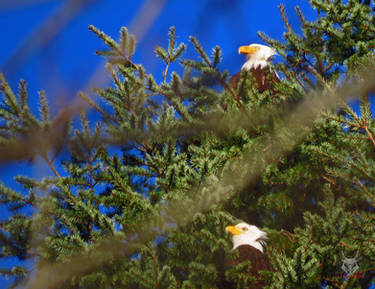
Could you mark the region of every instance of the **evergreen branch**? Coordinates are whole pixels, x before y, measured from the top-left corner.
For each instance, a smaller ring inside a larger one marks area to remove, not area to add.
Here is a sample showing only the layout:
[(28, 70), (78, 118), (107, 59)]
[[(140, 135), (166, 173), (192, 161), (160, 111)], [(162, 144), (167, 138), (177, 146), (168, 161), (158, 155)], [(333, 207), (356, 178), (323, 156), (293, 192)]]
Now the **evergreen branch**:
[(168, 60), (168, 54), (166, 50), (165, 52), (165, 49), (159, 46), (158, 45), (155, 49), (155, 52), (156, 54), (162, 61), (167, 62)]
[(331, 155), (322, 151), (318, 150), (314, 148), (311, 148), (311, 150), (317, 153), (327, 157), (333, 160), (335, 160), (344, 164), (350, 165), (354, 167), (360, 172), (364, 175), (371, 179), (372, 178), (371, 175), (358, 165), (355, 163), (354, 162), (343, 159), (336, 156)]
[(168, 49), (168, 53), (171, 57), (172, 56), (176, 45), (176, 38), (175, 31), (175, 27), (171, 26), (168, 33), (169, 38)]
[(79, 96), (86, 102), (87, 102), (89, 106), (90, 106), (97, 111), (107, 119), (112, 120), (110, 121), (116, 122), (116, 119), (111, 115), (106, 112), (101, 108), (97, 105), (96, 106), (95, 102), (84, 93), (82, 92), (78, 92)]
[(201, 57), (204, 62), (207, 66), (211, 67), (211, 63), (208, 56), (207, 55), (198, 41), (195, 37), (191, 36), (189, 37), (194, 46), (194, 47)]
[(169, 67), (172, 60), (170, 56), (168, 56), (166, 67), (163, 74), (164, 76), (164, 81), (163, 79), (164, 84), (166, 84), (166, 80), (168, 72)]
[(42, 119), (44, 126), (47, 126), (49, 123), (49, 110), (47, 101), (46, 96), (44, 91), (43, 90), (39, 92), (40, 102), (40, 107), (42, 118)]
[(373, 136), (369, 130), (367, 125), (365, 125), (364, 128), (368, 136), (371, 141), (371, 142), (375, 147), (375, 141), (373, 137)]
[(184, 43), (181, 43), (175, 50), (173, 56), (173, 61), (177, 60), (182, 54), (186, 49), (186, 47)]
[(287, 28), (289, 33), (293, 33), (293, 32), (289, 23), (285, 14), (285, 9), (284, 5), (281, 4), (278, 6), (282, 17), (285, 24)]
[(345, 109), (345, 112), (349, 114), (352, 119), (356, 120), (359, 126), (361, 126), (361, 121), (357, 114), (354, 111), (347, 103), (343, 102), (343, 105)]
[(28, 93), (27, 92), (26, 81), (22, 79), (20, 81), (18, 92), (20, 100), (20, 105), (21, 111), (27, 108), (27, 103)]
[(229, 91), (233, 98), (237, 103), (238, 107), (239, 107), (244, 110), (244, 108), (243, 104), (240, 99), (240, 98), (231, 86), (222, 79), (220, 77), (216, 78), (218, 79), (219, 83), (223, 86), (225, 90)]
[(296, 6), (295, 8), (298, 15), (303, 26), (305, 25), (305, 20), (302, 12), (299, 6)]
[[(138, 71), (138, 66), (129, 58), (134, 54), (135, 48), (135, 38), (133, 34), (129, 36), (126, 28), (124, 27), (121, 29), (120, 44), (119, 44), (114, 40), (103, 32), (98, 29), (90, 24), (89, 29), (93, 32), (109, 46), (112, 50), (114, 52), (120, 57), (120, 60), (123, 59)], [(113, 52), (109, 51), (97, 51), (97, 55), (107, 55), (111, 56)], [(123, 39), (124, 36), (128, 39)], [(128, 52), (126, 56), (126, 51)]]
[(130, 57), (135, 53), (136, 43), (135, 37), (133, 34), (131, 36), (130, 34), (129, 43), (128, 51), (129, 55), (127, 59), (133, 66), (134, 67), (136, 67), (134, 63), (130, 60)]
[(106, 67), (111, 75), (113, 80), (115, 84), (119, 89), (120, 90), (122, 91), (123, 89), (123, 85), (119, 78), (118, 77), (115, 71), (109, 62), (108, 64), (107, 62)]
[(57, 178), (58, 177), (60, 180), (61, 178), (61, 176), (56, 169), (51, 160), (49, 160), (49, 158), (45, 155), (44, 154), (43, 158), (46, 162)]
[(6, 105), (8, 105), (11, 110), (10, 112), (11, 112), (16, 115), (19, 115), (17, 98), (16, 97), (9, 85), (6, 81), (4, 76), (1, 72), (0, 74), (0, 91), (2, 91), (5, 97), (4, 101)]
[[(89, 30), (90, 30), (96, 34), (100, 39), (104, 41), (104, 43), (108, 45), (109, 47), (115, 51), (120, 55), (122, 55), (122, 52), (119, 46), (114, 39), (107, 35), (102, 31), (101, 31), (92, 25), (89, 25)], [(121, 32), (123, 32), (122, 30)]]
[(373, 204), (375, 205), (375, 196), (372, 195), (367, 189), (358, 179), (359, 178), (354, 178), (354, 182), (361, 188), (364, 193), (365, 191), (366, 196), (370, 199)]
[(351, 122), (340, 117), (335, 116), (324, 112), (321, 114), (328, 119), (330, 119), (346, 125), (349, 127), (356, 128), (358, 129), (362, 127), (360, 125), (353, 122)]
[(212, 61), (211, 65), (213, 68), (217, 68), (215, 67), (221, 62), (222, 58), (222, 52), (220, 47), (218, 46), (216, 46), (212, 51)]
[(157, 259), (155, 255), (154, 251), (152, 247), (153, 246), (149, 244), (145, 246), (147, 246), (151, 255), (153, 261), (154, 275), (154, 288), (159, 288), (158, 275), (158, 264)]
[(120, 52), (121, 50), (122, 54), (125, 54), (125, 52), (128, 46), (128, 42), (129, 38), (128, 34), (128, 29), (125, 27), (121, 27), (120, 34)]

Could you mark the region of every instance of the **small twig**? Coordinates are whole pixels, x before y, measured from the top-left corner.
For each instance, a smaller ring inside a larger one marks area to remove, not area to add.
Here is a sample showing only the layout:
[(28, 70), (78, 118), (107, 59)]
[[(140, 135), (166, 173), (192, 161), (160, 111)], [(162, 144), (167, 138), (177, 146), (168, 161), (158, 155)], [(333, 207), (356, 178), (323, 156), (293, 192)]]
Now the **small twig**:
[(339, 283), (336, 281), (332, 279), (323, 277), (323, 280), (330, 282), (330, 283), (338, 288), (341, 288), (340, 283)]
[(158, 91), (159, 92), (154, 92), (146, 94), (145, 97), (148, 98), (152, 96), (161, 95), (163, 95), (163, 93)]
[(297, 7), (295, 8), (298, 15), (303, 26), (305, 24), (305, 20), (301, 10), (299, 6), (295, 6)]
[(90, 98), (84, 93), (83, 92), (79, 92), (78, 95), (90, 106), (101, 114), (103, 115), (112, 121), (114, 122), (118, 121), (114, 117), (106, 112), (101, 108)]
[(299, 77), (296, 73), (295, 71), (291, 71), (291, 73), (294, 77), (292, 80), (291, 76), (289, 74), (285, 74), (289, 80), (293, 81), (293, 80), (297, 80), (297, 81), (302, 88), (306, 91), (306, 89), (304, 85)]
[(375, 146), (375, 141), (372, 134), (370, 132), (367, 126), (364, 126), (364, 128), (369, 137), (369, 138), (374, 146)]
[(292, 33), (292, 30), (286, 16), (285, 12), (284, 5), (280, 4), (279, 7), (281, 15), (285, 24), (287, 28), (289, 33)]
[(149, 248), (151, 256), (153, 260), (154, 274), (155, 281), (154, 286), (154, 288), (159, 288), (158, 279), (158, 264), (157, 259), (154, 253), (154, 251), (151, 245), (147, 244), (146, 246)]
[(168, 60), (164, 73), (164, 84), (166, 84), (166, 80), (168, 71), (171, 61), (171, 57), (169, 56), (168, 56)]
[(338, 122), (342, 124), (346, 124), (347, 126), (352, 127), (359, 129), (361, 128), (361, 126), (355, 123), (347, 121), (338, 117), (332, 116), (334, 115), (328, 115), (330, 114), (323, 112), (325, 113), (322, 113), (323, 116), (327, 118)]
[(331, 179), (324, 175), (322, 175), (322, 178), (328, 182), (329, 183), (333, 185), (336, 185), (336, 183)]
[(345, 247), (349, 249), (353, 249), (353, 246), (351, 246), (343, 241), (341, 240), (338, 242), (340, 243)]
[(375, 199), (374, 197), (367, 189), (359, 180), (355, 178), (354, 181), (365, 193), (369, 199), (373, 202), (374, 205), (375, 203)]
[(93, 185), (94, 187), (93, 182), (93, 160), (91, 154), (91, 152), (89, 152), (89, 158), (88, 156), (89, 166), (89, 174), (90, 179), (89, 186), (92, 191), (93, 189)]
[(54, 166), (51, 160), (50, 161), (46, 155), (43, 155), (42, 157), (46, 162), (50, 168), (59, 179), (61, 179), (61, 176)]
[(229, 85), (219, 77), (217, 77), (217, 78), (219, 82), (224, 88), (225, 89), (229, 91), (234, 99), (235, 99), (239, 107), (243, 108), (243, 106), (238, 96), (230, 85)]
[(137, 70), (138, 70), (138, 66), (129, 58), (131, 57), (125, 57), (126, 61), (127, 61)]

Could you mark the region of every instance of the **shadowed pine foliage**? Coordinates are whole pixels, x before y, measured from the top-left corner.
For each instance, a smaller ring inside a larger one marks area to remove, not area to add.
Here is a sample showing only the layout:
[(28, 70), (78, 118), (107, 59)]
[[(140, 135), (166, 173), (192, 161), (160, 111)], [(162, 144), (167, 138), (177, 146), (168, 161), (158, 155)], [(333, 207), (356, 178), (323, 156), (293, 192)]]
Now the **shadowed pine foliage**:
[[(297, 6), (296, 10), (301, 20), (301, 32), (296, 33), (288, 23), (284, 7), (279, 6), (287, 29), (282, 43), (259, 35), (278, 51), (285, 61), (271, 68), (279, 71), (282, 81), (274, 86), (277, 93), (256, 91), (250, 74), (243, 72), (236, 90), (228, 85), (228, 72), (221, 70), (222, 51), (217, 45), (209, 55), (195, 37), (189, 39), (198, 56), (195, 60), (182, 58), (187, 45), (177, 41), (174, 27), (170, 28), (168, 48), (155, 47), (156, 56), (165, 64), (160, 81), (131, 59), (137, 49), (135, 38), (123, 27), (118, 42), (94, 27), (89, 28), (109, 47), (96, 53), (108, 59), (107, 68), (114, 82), (105, 89), (96, 89), (96, 100), (82, 93), (81, 97), (101, 119), (95, 123), (90, 123), (83, 105), (66, 109), (55, 117), (51, 116), (45, 93), (40, 91), (40, 115), (34, 115), (28, 103), (26, 84), (22, 80), (16, 94), (1, 75), (2, 102), (0, 108), (0, 161), (43, 159), (55, 175), (38, 180), (17, 175), (14, 180), (24, 187), (21, 193), (0, 183), (0, 200), (10, 217), (0, 222), (1, 258), (16, 257), (20, 261), (17, 267), (0, 269), (2, 274), (15, 280), (12, 287), (47, 288), (250, 288), (254, 278), (246, 274), (251, 261), (232, 268), (229, 261), (236, 257), (224, 226), (243, 220), (263, 228), (269, 235), (267, 253), (276, 272), (263, 272), (262, 276), (270, 281), (270, 288), (320, 288), (324, 283), (329, 288), (368, 288), (375, 270), (375, 233), (374, 228), (375, 130), (371, 99), (373, 95), (375, 20), (372, 4), (368, 1), (310, 0), (311, 6), (318, 12), (315, 21), (306, 20)], [(354, 276), (345, 275), (341, 268), (343, 257), (357, 254), (359, 268)], [(72, 121), (79, 117), (81, 126), (73, 127)], [(351, 106), (345, 102), (350, 98), (359, 99)], [(182, 75), (172, 71), (182, 65)]]

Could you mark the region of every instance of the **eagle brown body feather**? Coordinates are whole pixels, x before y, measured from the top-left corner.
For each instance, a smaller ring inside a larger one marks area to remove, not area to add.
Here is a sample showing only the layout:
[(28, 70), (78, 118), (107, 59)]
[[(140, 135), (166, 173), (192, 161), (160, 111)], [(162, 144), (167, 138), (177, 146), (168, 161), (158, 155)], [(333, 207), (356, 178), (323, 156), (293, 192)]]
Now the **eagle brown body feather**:
[(257, 249), (249, 245), (242, 245), (234, 249), (239, 251), (239, 256), (236, 260), (232, 261), (232, 265), (235, 266), (250, 259), (251, 264), (251, 268), (248, 274), (255, 277), (259, 280), (253, 282), (248, 289), (261, 289), (268, 285), (269, 285), (267, 281), (260, 278), (259, 270), (263, 270), (274, 271), (268, 257)]
[[(274, 90), (275, 84), (279, 83), (280, 79), (279, 78), (275, 72), (271, 72), (267, 67), (263, 68), (259, 67), (257, 68), (253, 68), (249, 70), (254, 78), (254, 82), (259, 92), (261, 93), (267, 90), (271, 90), (271, 91), (275, 92)], [(229, 83), (234, 89), (237, 89), (241, 76), (241, 72), (239, 72), (235, 74), (230, 78)]]

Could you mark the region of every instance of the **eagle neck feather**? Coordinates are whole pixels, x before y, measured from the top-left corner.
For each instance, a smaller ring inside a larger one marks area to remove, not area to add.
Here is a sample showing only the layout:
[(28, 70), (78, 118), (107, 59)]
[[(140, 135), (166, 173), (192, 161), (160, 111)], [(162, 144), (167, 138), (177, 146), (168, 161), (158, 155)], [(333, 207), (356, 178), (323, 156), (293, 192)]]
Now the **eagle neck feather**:
[(243, 70), (247, 70), (258, 69), (258, 68), (263, 69), (268, 65), (268, 62), (265, 60), (261, 60), (257, 59), (249, 58), (244, 64), (242, 67)]
[(263, 253), (263, 248), (262, 244), (258, 241), (249, 239), (248, 236), (242, 235), (237, 235), (233, 237), (233, 249), (235, 249), (238, 247), (242, 245), (249, 245), (257, 249)]

